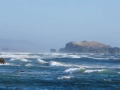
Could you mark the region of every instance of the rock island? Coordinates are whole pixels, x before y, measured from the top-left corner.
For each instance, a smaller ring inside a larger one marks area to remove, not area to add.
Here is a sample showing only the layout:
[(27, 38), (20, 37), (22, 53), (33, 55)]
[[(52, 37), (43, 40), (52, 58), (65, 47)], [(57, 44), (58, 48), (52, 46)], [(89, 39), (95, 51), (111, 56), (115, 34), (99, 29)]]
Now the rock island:
[(120, 53), (120, 48), (116, 47), (112, 47), (108, 45), (107, 45), (94, 41), (91, 42), (85, 41), (80, 42), (74, 41), (67, 43), (65, 47), (66, 48), (61, 48), (60, 47), (59, 52), (70, 53), (100, 53), (111, 54), (115, 54)]

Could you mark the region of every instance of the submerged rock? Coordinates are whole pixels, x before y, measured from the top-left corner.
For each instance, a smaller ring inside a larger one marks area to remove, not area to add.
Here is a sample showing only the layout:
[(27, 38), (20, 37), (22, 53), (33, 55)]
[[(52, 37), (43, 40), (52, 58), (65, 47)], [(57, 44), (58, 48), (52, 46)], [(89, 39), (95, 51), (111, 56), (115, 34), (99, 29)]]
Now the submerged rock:
[(5, 64), (6, 63), (4, 59), (2, 58), (0, 58), (0, 64)]
[(113, 54), (120, 53), (120, 48), (116, 47), (112, 47), (108, 45), (103, 44), (98, 42), (93, 41), (91, 42), (84, 41), (80, 42), (78, 42), (72, 41), (74, 42), (70, 42), (66, 44), (65, 48), (62, 48), (58, 51), (60, 52), (71, 53), (102, 53)]

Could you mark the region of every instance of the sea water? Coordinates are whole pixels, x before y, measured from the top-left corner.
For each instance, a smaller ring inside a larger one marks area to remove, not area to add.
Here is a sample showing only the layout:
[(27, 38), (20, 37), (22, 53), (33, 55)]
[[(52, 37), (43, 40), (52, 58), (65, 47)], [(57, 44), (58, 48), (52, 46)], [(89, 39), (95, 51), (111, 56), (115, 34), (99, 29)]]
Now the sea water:
[(11, 53), (2, 53), (1, 52), (0, 57), (5, 59), (6, 63), (7, 64), (0, 64), (0, 90), (116, 90), (120, 88), (120, 55), (118, 54), (114, 55), (96, 54), (78, 54), (80, 53), (75, 54), (69, 53), (70, 54), (60, 53)]

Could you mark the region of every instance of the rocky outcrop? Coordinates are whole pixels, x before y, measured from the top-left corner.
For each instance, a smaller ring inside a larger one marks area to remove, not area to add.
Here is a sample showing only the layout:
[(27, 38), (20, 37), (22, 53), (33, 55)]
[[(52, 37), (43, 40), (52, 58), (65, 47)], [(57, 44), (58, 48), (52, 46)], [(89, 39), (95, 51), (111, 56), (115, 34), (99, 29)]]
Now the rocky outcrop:
[(91, 42), (83, 41), (81, 42), (70, 42), (66, 44), (65, 48), (62, 48), (58, 51), (60, 52), (71, 53), (106, 53), (113, 54), (120, 53), (120, 48), (116, 47), (112, 47), (108, 45), (103, 44), (98, 42), (93, 41)]
[(0, 64), (5, 64), (6, 63), (4, 59), (2, 58), (0, 58)]

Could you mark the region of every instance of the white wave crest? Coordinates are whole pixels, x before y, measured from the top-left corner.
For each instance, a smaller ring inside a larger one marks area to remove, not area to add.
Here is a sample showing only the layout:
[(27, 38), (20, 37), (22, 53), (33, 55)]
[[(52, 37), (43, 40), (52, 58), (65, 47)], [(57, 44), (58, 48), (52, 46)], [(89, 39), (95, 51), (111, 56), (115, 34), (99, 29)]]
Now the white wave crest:
[(79, 67), (79, 65), (71, 64), (63, 63), (54, 61), (50, 61), (49, 65), (50, 63), (50, 66), (58, 66), (71, 67), (72, 66)]
[(23, 58), (21, 59), (19, 60), (21, 61), (26, 62), (30, 61), (24, 58)]
[(30, 60), (23, 58), (11, 58), (10, 61), (17, 61), (15, 60), (19, 61), (28, 62)]
[(87, 70), (83, 73), (92, 73), (105, 74), (113, 74), (118, 73), (118, 72), (110, 70), (102, 69), (97, 69), (99, 70), (95, 69), (97, 70)]
[(82, 58), (80, 56), (76, 55), (70, 55), (67, 57), (74, 58)]
[(34, 66), (30, 63), (29, 63), (24, 66)]
[(56, 78), (58, 79), (70, 79), (74, 77), (72, 76), (62, 76), (60, 77)]
[(37, 59), (37, 62), (43, 64), (48, 63), (46, 61), (39, 59)]
[(100, 71), (102, 70), (85, 70), (84, 74), (85, 73), (91, 73)]
[(0, 57), (5, 58), (12, 58), (16, 59), (21, 58), (40, 58), (40, 56), (36, 55), (31, 55), (23, 53), (2, 53), (0, 56)]
[(81, 58), (81, 56), (79, 55), (69, 54), (63, 53), (65, 54), (57, 54), (61, 57), (59, 58)]
[(65, 66), (65, 65), (59, 62), (51, 61), (50, 62), (50, 66)]
[(99, 69), (93, 70), (89, 69), (91, 70), (87, 70), (84, 68), (71, 68), (67, 69), (63, 72), (66, 73), (70, 73), (71, 74), (76, 73), (80, 74), (81, 73), (105, 73), (103, 74), (107, 73), (105, 74), (109, 73), (108, 74), (114, 73), (114, 72), (104, 69)]
[(69, 74), (76, 73), (83, 73), (85, 70), (85, 68), (71, 68), (67, 69), (63, 72), (66, 73), (71, 73)]

